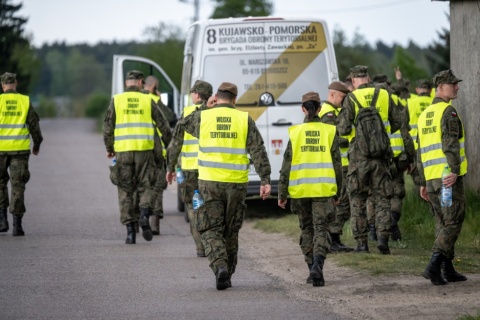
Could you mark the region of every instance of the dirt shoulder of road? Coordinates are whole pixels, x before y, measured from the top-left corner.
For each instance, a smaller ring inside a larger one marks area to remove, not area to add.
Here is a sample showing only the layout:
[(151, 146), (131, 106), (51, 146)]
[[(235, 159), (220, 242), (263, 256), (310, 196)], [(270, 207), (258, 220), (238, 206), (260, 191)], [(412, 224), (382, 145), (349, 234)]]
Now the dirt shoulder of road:
[(327, 258), (324, 268), (325, 287), (314, 287), (310, 284), (305, 283), (308, 271), (298, 244), (281, 234), (267, 233), (254, 229), (252, 221), (245, 221), (240, 233), (239, 267), (242, 267), (241, 256), (253, 259), (255, 263), (254, 268), (271, 275), (283, 282), (288, 293), (292, 298), (309, 301), (318, 301), (320, 306), (327, 305), (344, 318), (357, 319), (455, 319), (466, 314), (475, 315), (480, 308), (480, 275), (467, 273), (468, 281), (457, 283), (450, 283), (444, 286), (435, 286), (419, 274), (424, 270), (419, 270), (418, 276), (406, 275), (390, 276), (370, 276), (352, 269), (338, 266), (332, 260)]

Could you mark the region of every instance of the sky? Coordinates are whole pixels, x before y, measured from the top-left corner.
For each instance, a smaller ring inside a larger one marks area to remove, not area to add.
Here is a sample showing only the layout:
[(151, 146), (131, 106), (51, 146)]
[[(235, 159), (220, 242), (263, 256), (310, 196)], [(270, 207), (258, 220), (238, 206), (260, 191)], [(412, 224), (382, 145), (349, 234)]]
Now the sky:
[[(186, 31), (192, 21), (194, 13), (194, 0), (43, 0), (12, 0), (13, 4), (24, 3), (18, 15), (29, 18), (25, 28), (27, 33), (33, 38), (33, 45), (38, 47), (45, 43), (51, 44), (56, 41), (64, 41), (68, 44), (86, 43), (92, 45), (101, 41), (105, 42), (140, 41), (146, 41), (145, 28), (155, 26), (162, 22), (178, 26)], [(449, 1), (410, 0), (274, 0), (274, 16), (289, 17), (310, 16), (320, 18), (326, 21), (331, 35), (335, 28), (343, 30), (350, 41), (356, 32), (364, 36), (371, 45), (380, 40), (389, 45), (395, 43), (405, 46), (411, 41), (422, 47), (426, 47), (434, 41), (439, 39), (437, 32), (444, 28), (449, 29), (449, 22), (447, 16), (449, 9)], [(208, 19), (213, 12), (214, 0), (198, 0), (200, 9), (199, 14), (200, 20)]]

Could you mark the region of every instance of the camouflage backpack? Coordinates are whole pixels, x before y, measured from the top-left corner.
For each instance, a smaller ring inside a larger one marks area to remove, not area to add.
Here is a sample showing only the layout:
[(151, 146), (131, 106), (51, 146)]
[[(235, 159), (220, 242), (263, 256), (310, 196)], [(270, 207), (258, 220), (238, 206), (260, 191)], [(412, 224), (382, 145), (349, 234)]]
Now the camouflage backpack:
[(378, 98), (380, 89), (375, 87), (373, 98), (370, 106), (365, 107), (360, 104), (354, 94), (349, 95), (359, 107), (358, 114), (354, 123), (356, 132), (355, 135), (355, 140), (361, 155), (367, 158), (377, 158), (386, 157), (391, 153), (390, 146), (390, 140), (387, 133), (382, 119), (375, 106)]

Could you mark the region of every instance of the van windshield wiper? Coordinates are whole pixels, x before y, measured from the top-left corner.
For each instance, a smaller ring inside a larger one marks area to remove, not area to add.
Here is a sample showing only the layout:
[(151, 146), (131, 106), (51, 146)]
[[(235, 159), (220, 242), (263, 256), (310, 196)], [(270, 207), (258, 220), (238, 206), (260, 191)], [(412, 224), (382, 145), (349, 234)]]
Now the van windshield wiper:
[(256, 106), (259, 104), (257, 103), (259, 102), (255, 101), (251, 103), (236, 103), (236, 106)]
[(300, 101), (285, 102), (277, 100), (277, 104), (280, 105), (300, 105), (303, 103)]

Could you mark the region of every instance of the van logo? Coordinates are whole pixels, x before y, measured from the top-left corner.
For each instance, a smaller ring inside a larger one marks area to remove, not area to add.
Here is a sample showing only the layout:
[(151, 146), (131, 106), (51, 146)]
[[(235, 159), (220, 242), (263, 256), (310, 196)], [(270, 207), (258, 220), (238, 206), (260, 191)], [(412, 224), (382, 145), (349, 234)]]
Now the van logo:
[(274, 100), (273, 95), (267, 92), (261, 94), (260, 99), (260, 105), (265, 106), (273, 105), (274, 104)]
[(271, 143), (272, 150), (275, 155), (279, 155), (281, 152), (283, 148), (283, 140), (281, 139), (273, 139), (272, 138)]

